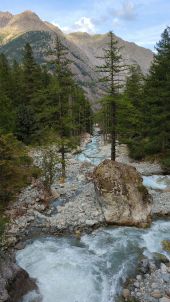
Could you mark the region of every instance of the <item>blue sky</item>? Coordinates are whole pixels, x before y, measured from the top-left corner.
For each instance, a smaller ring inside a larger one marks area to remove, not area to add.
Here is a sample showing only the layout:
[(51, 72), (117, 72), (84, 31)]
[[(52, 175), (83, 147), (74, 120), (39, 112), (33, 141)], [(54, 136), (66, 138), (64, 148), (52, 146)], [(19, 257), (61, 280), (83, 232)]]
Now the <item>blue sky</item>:
[(19, 13), (25, 10), (31, 10), (37, 13), (41, 18), (57, 25), (66, 32), (79, 31), (86, 31), (90, 33), (105, 33), (111, 30), (117, 35), (128, 41), (134, 42), (142, 46), (153, 49), (156, 42), (159, 41), (161, 34), (166, 26), (170, 25), (170, 0), (85, 0), (64, 0), (60, 1), (56, 0), (4, 0), (0, 5), (0, 11), (9, 11), (15, 14)]

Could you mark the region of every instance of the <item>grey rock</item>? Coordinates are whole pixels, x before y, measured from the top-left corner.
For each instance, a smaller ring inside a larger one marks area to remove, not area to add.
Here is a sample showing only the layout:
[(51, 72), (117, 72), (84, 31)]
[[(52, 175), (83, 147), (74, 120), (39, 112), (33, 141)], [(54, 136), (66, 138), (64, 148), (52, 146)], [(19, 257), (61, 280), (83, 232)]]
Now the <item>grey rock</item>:
[(23, 296), (24, 295), (30, 291), (35, 289), (36, 291), (37, 287), (35, 283), (34, 280), (30, 279), (28, 273), (21, 268), (15, 263), (14, 258), (9, 255), (1, 255), (0, 258), (0, 301), (3, 302), (10, 301), (15, 302), (20, 301)]
[(170, 282), (170, 275), (165, 273), (166, 274), (162, 274), (162, 277), (163, 281), (167, 283)]
[(159, 302), (170, 302), (170, 298), (166, 297), (162, 297), (164, 298), (159, 299)]
[(151, 293), (151, 296), (158, 299), (162, 297), (162, 295), (160, 291), (156, 289)]
[(161, 263), (161, 272), (164, 273), (162, 274), (167, 273), (167, 266), (163, 263)]
[(137, 275), (136, 278), (139, 282), (140, 281), (142, 280), (142, 276), (141, 275)]
[(129, 298), (130, 294), (130, 293), (129, 289), (123, 289), (123, 293), (122, 294), (125, 300)]
[(140, 283), (136, 281), (134, 284), (135, 287), (138, 288), (140, 287)]

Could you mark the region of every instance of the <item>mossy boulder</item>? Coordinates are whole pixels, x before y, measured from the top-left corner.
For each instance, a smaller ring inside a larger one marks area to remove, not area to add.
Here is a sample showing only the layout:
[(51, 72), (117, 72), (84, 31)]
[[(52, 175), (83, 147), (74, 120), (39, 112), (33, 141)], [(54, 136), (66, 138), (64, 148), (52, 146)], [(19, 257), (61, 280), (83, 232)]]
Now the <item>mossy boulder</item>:
[(132, 226), (144, 227), (148, 226), (151, 220), (151, 198), (147, 190), (143, 185), (142, 177), (141, 176), (134, 167), (124, 164), (116, 162), (110, 160), (106, 160), (98, 166), (94, 171), (93, 179), (98, 200), (100, 204), (107, 223), (112, 224)]
[(161, 263), (165, 263), (163, 264), (169, 263), (169, 259), (164, 255), (159, 253), (154, 252), (156, 253), (153, 253), (153, 257), (156, 263), (160, 264)]
[(163, 240), (162, 242), (162, 246), (165, 251), (170, 252), (170, 240)]

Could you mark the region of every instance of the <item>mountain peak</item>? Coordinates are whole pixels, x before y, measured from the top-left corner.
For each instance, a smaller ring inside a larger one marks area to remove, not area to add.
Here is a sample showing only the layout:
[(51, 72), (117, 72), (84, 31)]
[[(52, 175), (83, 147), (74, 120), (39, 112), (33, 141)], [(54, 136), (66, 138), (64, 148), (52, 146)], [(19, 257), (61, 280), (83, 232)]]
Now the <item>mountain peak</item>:
[(2, 26), (1, 25), (1, 29), (0, 33), (5, 37), (5, 40), (3, 40), (3, 43), (10, 40), (14, 37), (16, 37), (26, 32), (37, 31), (50, 31), (50, 28), (40, 19), (38, 15), (33, 12), (29, 10), (27, 10), (19, 14), (13, 15), (7, 23), (6, 21), (6, 25)]
[(14, 16), (9, 12), (8, 11), (4, 12), (0, 11), (0, 28), (2, 28), (6, 26), (12, 18)]
[(20, 19), (20, 20), (25, 19), (33, 20), (37, 20), (41, 21), (40, 20), (39, 16), (30, 10), (27, 10), (21, 13), (17, 14), (14, 16), (13, 17), (12, 21)]
[(36, 14), (32, 11), (30, 10), (26, 10), (22, 13), (25, 14)]
[(40, 19), (38, 15), (32, 11), (31, 10), (27, 10), (19, 14), (17, 15), (19, 16), (28, 17)]

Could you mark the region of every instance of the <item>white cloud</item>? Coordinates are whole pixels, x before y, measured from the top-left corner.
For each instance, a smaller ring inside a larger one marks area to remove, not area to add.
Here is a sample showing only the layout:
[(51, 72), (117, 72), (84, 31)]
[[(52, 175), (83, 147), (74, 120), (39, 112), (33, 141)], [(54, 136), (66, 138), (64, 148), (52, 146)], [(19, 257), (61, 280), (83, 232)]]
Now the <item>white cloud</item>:
[(84, 17), (81, 18), (77, 21), (75, 23), (75, 28), (77, 28), (77, 31), (92, 33), (96, 32), (95, 31), (95, 26), (90, 18)]
[(54, 22), (52, 23), (55, 25), (60, 28), (60, 29), (66, 33), (75, 32), (86, 32), (91, 34), (95, 33), (95, 26), (91, 19), (87, 17), (81, 17), (79, 20), (75, 21), (73, 25), (69, 26), (60, 26), (58, 23)]
[(121, 24), (121, 23), (119, 19), (120, 18), (115, 17), (113, 20), (113, 25), (114, 27), (122, 25)]

